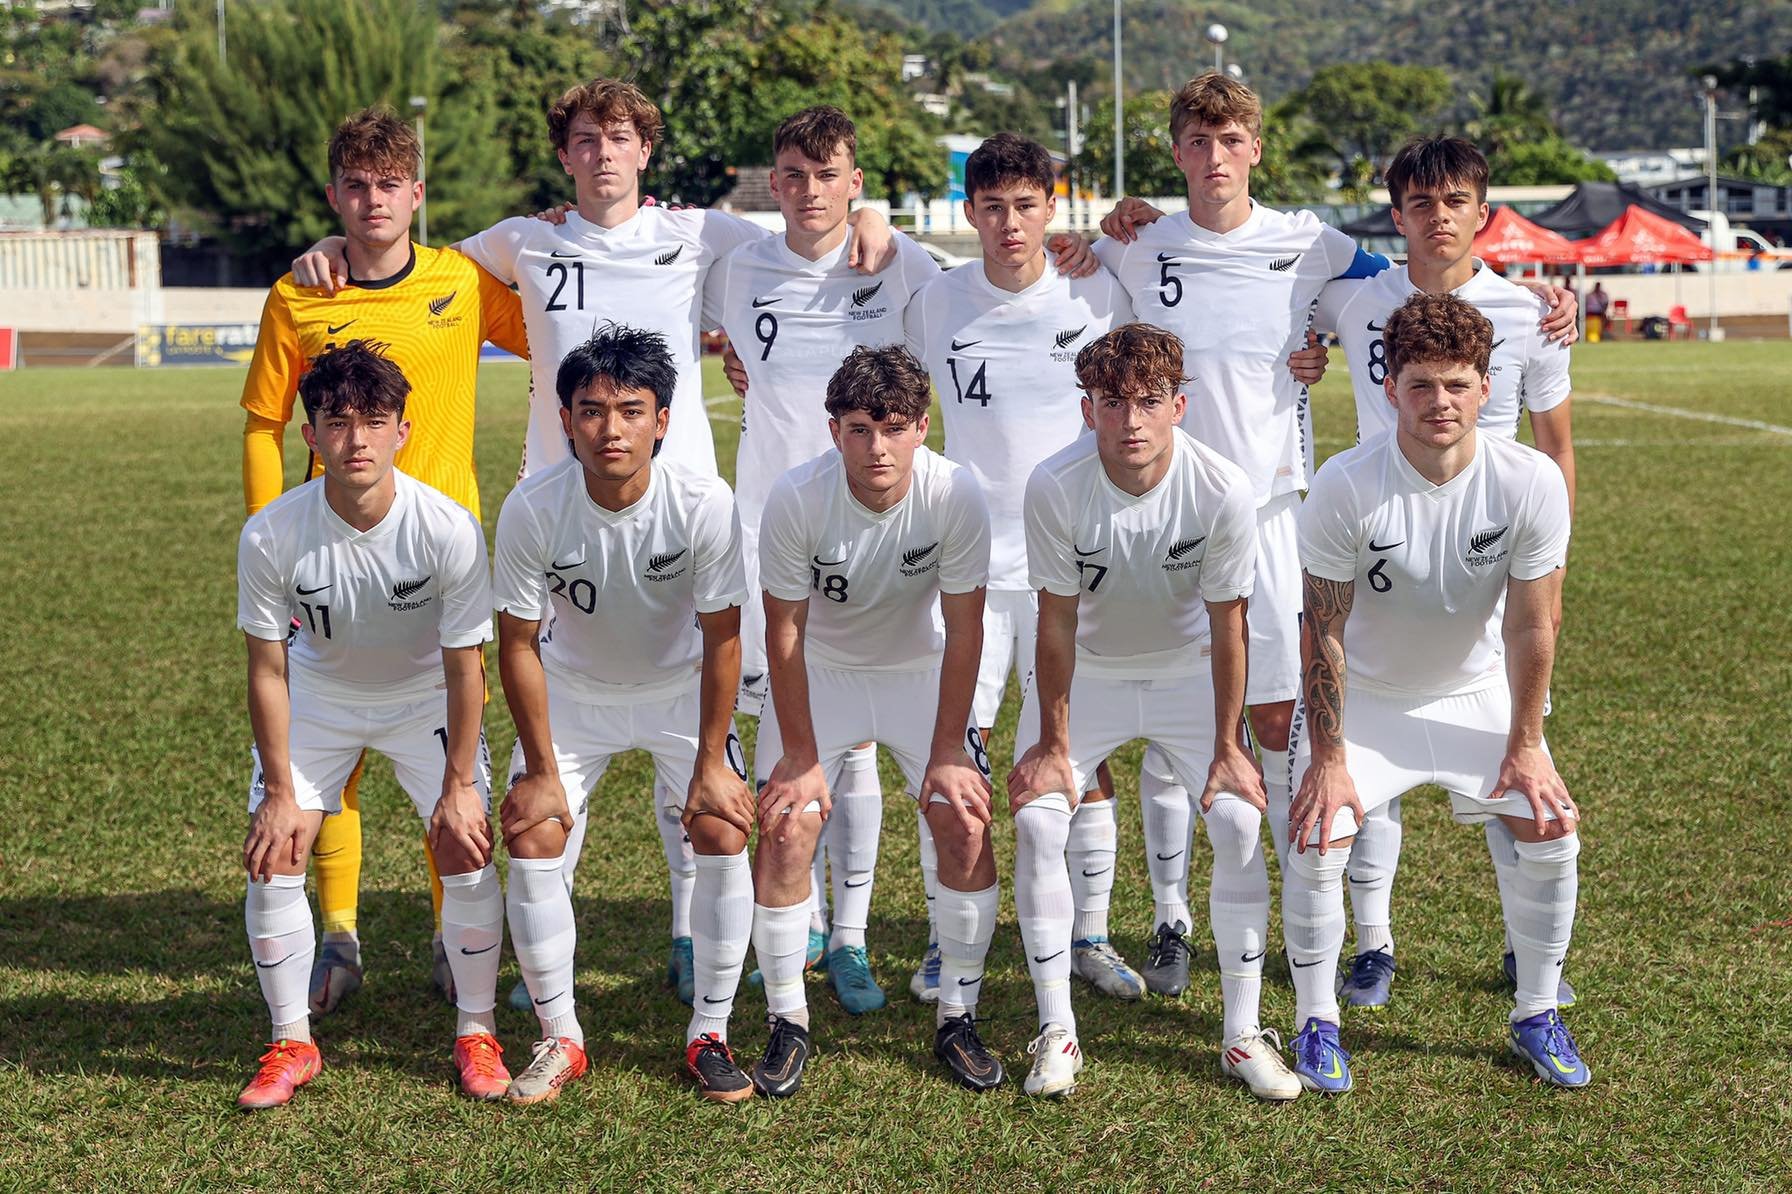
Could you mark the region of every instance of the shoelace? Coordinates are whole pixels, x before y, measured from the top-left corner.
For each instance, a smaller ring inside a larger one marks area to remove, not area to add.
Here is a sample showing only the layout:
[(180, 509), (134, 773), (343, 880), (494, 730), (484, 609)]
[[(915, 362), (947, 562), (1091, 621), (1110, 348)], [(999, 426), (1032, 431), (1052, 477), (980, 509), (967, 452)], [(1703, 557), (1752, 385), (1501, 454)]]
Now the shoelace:
[(304, 1043), (285, 1040), (270, 1043), (269, 1050), (258, 1058), (261, 1066), (251, 1084), (256, 1087), (271, 1085), (286, 1077), (285, 1068), (288, 1063), (297, 1059), (304, 1049)]
[(1551, 1013), (1544, 1026), (1544, 1042), (1546, 1050), (1570, 1063), (1579, 1063), (1577, 1048), (1564, 1023), (1558, 1015)]
[(1184, 938), (1168, 926), (1162, 926), (1149, 946), (1150, 965), (1155, 969), (1169, 964), (1188, 952), (1188, 946)]
[(465, 1053), (468, 1065), (481, 1077), (492, 1077), (500, 1063), (501, 1047), (497, 1042), (488, 1036), (483, 1036), (461, 1038), (466, 1042)]
[(1031, 1041), (1027, 1048), (1028, 1054), (1036, 1056), (1051, 1049), (1055, 1049), (1059, 1040), (1068, 1038), (1068, 1033), (1062, 1030), (1049, 1033), (1042, 1033)]
[(987, 1018), (976, 1018), (967, 1013), (962, 1015), (948, 1018), (944, 1026), (950, 1036), (962, 1037), (967, 1045), (987, 1051), (976, 1029), (976, 1023), (987, 1022)]
[(1299, 1049), (1301, 1061), (1310, 1068), (1317, 1070), (1321, 1067), (1327, 1049), (1334, 1050), (1345, 1060), (1349, 1060), (1351, 1056), (1335, 1038), (1328, 1038), (1319, 1031), (1315, 1030), (1301, 1034), (1296, 1043)]
[(692, 1043), (697, 1051), (692, 1064), (699, 1064), (707, 1056), (712, 1056), (724, 1061), (731, 1067), (735, 1065), (731, 1051), (726, 1043), (712, 1034), (704, 1034)]
[(767, 1049), (767, 1054), (781, 1054), (791, 1047), (791, 1039), (795, 1037), (799, 1027), (794, 1022), (775, 1015), (767, 1015), (767, 1023), (770, 1034)]
[(1358, 954), (1353, 960), (1350, 978), (1350, 985), (1366, 988), (1376, 985), (1382, 977), (1390, 975), (1396, 970), (1393, 958), (1384, 951), (1379, 949), (1372, 952)]
[(533, 1069), (538, 1065), (542, 1063), (562, 1046), (558, 1037), (535, 1041), (531, 1047), (532, 1055), (528, 1068)]

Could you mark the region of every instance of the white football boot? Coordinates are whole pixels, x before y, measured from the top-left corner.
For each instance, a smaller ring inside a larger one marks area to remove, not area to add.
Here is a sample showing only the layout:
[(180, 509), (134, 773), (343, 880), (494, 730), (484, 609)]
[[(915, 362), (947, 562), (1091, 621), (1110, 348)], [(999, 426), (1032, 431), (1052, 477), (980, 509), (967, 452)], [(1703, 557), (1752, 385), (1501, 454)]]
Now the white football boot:
[(1300, 1081), (1281, 1058), (1279, 1035), (1272, 1029), (1263, 1029), (1253, 1033), (1243, 1034), (1225, 1043), (1221, 1058), (1222, 1072), (1243, 1082), (1258, 1099), (1274, 1101), (1292, 1100), (1298, 1097), (1302, 1089)]
[(1024, 1092), (1030, 1095), (1046, 1097), (1065, 1097), (1075, 1090), (1077, 1076), (1083, 1069), (1083, 1056), (1077, 1040), (1063, 1027), (1055, 1023), (1047, 1025), (1028, 1047), (1028, 1052), (1035, 1058), (1024, 1084)]

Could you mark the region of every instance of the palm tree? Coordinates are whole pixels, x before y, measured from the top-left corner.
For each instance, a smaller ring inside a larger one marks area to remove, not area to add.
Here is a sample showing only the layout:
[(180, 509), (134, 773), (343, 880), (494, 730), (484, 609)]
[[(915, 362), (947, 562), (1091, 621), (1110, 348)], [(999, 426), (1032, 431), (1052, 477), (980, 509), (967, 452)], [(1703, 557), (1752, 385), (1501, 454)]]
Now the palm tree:
[(1496, 72), (1485, 96), (1477, 95), (1471, 100), (1476, 114), (1465, 124), (1465, 132), (1490, 158), (1509, 145), (1550, 140), (1559, 135), (1546, 101), (1521, 77)]

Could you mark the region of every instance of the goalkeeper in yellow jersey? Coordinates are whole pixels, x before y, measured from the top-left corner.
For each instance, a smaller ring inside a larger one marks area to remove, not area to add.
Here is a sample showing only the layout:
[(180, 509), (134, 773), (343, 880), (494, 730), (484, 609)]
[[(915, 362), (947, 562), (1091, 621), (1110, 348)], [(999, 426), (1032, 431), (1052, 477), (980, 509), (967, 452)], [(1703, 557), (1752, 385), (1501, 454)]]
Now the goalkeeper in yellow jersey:
[[(481, 346), (486, 340), (524, 358), (528, 350), (519, 300), (505, 285), (460, 253), (420, 246), (409, 239), (412, 214), (422, 198), (420, 146), (412, 128), (389, 110), (373, 108), (342, 121), (329, 142), (328, 201), (341, 218), (349, 270), (347, 285), (336, 291), (298, 287), (289, 272), (271, 288), (263, 310), (258, 340), (240, 403), (247, 412), (243, 456), (246, 509), (253, 515), (284, 489), (282, 446), (299, 379), (320, 352), (352, 339), (381, 342), (412, 385), (407, 411), (413, 430), (394, 462), (400, 470), (480, 514), (474, 457), (475, 385)], [(326, 818), (314, 846), (316, 885), (325, 933), (309, 985), (311, 1013), (325, 1015), (362, 983), (362, 968), (356, 918), (362, 852), (357, 767), (344, 788), (341, 813)], [(453, 999), (439, 925), (441, 889), (433, 858), (429, 859), (437, 921), (434, 980)], [(311, 459), (305, 477), (317, 475), (320, 463)]]

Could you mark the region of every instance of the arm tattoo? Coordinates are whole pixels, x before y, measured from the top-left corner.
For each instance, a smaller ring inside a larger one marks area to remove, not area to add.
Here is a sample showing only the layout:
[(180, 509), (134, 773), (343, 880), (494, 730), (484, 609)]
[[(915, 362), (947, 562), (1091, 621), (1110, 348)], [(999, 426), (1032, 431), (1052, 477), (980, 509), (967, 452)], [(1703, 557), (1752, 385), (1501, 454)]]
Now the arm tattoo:
[(1305, 645), (1304, 691), (1307, 723), (1315, 743), (1330, 746), (1342, 746), (1342, 720), (1345, 690), (1345, 660), (1342, 639), (1343, 625), (1351, 609), (1354, 596), (1354, 581), (1341, 582), (1317, 578), (1303, 572), (1304, 604), (1302, 626)]

